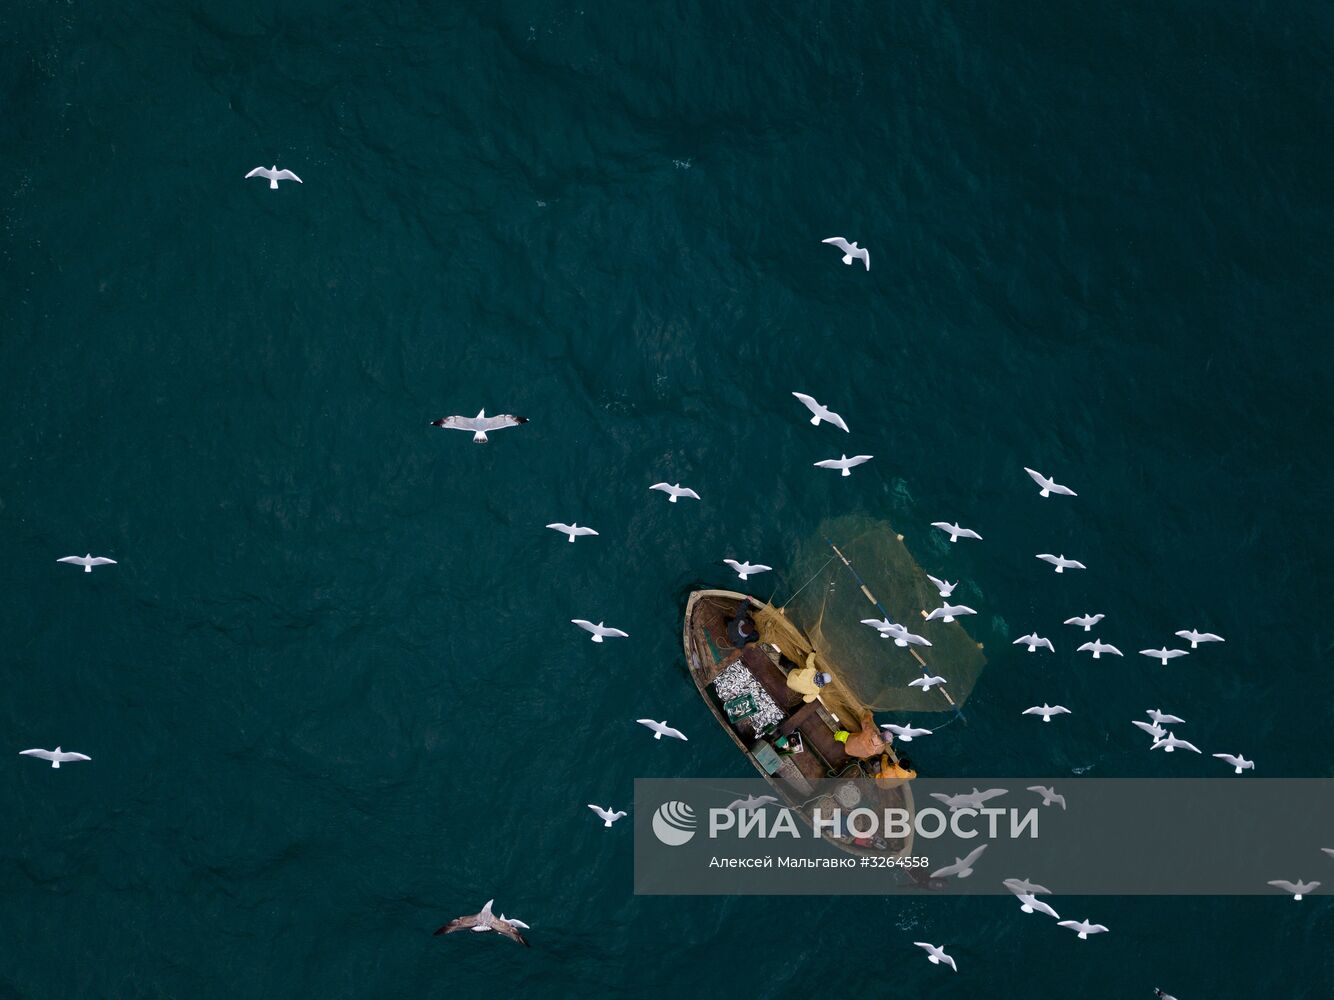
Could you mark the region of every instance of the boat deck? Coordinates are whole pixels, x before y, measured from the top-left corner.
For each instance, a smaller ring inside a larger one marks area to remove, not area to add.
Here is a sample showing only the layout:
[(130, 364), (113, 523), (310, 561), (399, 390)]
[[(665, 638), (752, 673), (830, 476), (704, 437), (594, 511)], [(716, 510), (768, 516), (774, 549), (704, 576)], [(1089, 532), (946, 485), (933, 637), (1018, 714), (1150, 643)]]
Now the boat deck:
[[(729, 591), (699, 591), (690, 598), (683, 635), (691, 674), (707, 705), (734, 742), (789, 805), (805, 811), (817, 783), (834, 777), (856, 779), (864, 792), (883, 805), (903, 805), (912, 809), (912, 794), (906, 782), (883, 786), (871, 780), (865, 763), (847, 754), (843, 745), (833, 737), (840, 722), (817, 700), (808, 703), (787, 685), (786, 674), (796, 667), (775, 647), (752, 642), (737, 648), (728, 637), (728, 625), (744, 606), (756, 611), (763, 605), (749, 596)], [(753, 693), (763, 708), (753, 716), (729, 721), (720, 689), (726, 681), (729, 692), (742, 687)], [(904, 854), (911, 850), (911, 840), (871, 845), (846, 838), (830, 838), (841, 848), (852, 853)], [(796, 753), (780, 739), (798, 733), (803, 749)], [(754, 720), (762, 719), (758, 732)]]

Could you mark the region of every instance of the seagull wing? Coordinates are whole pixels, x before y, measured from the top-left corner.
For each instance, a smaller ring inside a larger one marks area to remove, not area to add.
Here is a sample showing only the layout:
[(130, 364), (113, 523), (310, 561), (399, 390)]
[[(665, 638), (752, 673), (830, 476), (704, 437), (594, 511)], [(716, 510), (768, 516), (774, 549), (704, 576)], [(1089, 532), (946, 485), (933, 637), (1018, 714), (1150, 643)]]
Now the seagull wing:
[(282, 169), (273, 175), (274, 179), (279, 180), (293, 180), (299, 183), (303, 183), (301, 179), (293, 171), (286, 169)]
[(1030, 894), (1026, 901), (1031, 908), (1036, 911), (1049, 916), (1055, 919), (1059, 919), (1059, 914), (1051, 906), (1040, 900)]
[(51, 760), (54, 756), (54, 752), (38, 748), (20, 751), (20, 755), (30, 756), (48, 760)]
[(81, 753), (71, 752), (67, 752), (61, 755), (65, 761), (91, 761), (91, 757)]
[(85, 563), (85, 557), (73, 556), (63, 557), (56, 560), (57, 562), (62, 563), (84, 565)]
[(570, 622), (590, 632), (597, 632), (597, 626), (589, 621), (580, 619), (575, 619)]
[(472, 418), (473, 430), (491, 431), (523, 424), (528, 422), (528, 418), (506, 414), (501, 414), (480, 418)]
[(1054, 482), (1052, 482), (1048, 488), (1051, 493), (1069, 496), (1078, 496), (1076, 492), (1068, 487)]
[(112, 565), (116, 564), (116, 561), (106, 557), (94, 557), (90, 560), (90, 564), (94, 566), (108, 565)]
[(962, 859), (964, 868), (972, 867), (974, 864), (987, 848), (989, 844), (982, 844), (967, 855)]
[(502, 935), (520, 944), (525, 947), (529, 947), (529, 944), (516, 927), (509, 922), (496, 919), (491, 925), (493, 930)]
[(600, 630), (604, 636), (619, 637), (629, 637), (627, 632), (614, 628), (604, 627)]
[(800, 392), (793, 392), (792, 395), (805, 405), (813, 414), (823, 416), (821, 404), (811, 396)]
[(845, 253), (852, 253), (852, 247), (846, 239), (840, 236), (822, 239), (822, 243), (834, 245)]
[(469, 916), (459, 917), (438, 928), (432, 935), (437, 936), (448, 934), (467, 929), (477, 927), (481, 921), (479, 913)]
[(663, 735), (686, 741), (688, 741), (687, 737), (680, 731), (674, 728), (668, 726), (664, 726), (660, 729)]
[(830, 459), (828, 460), (824, 460), (814, 463), (815, 467), (830, 469), (840, 469), (844, 467), (844, 463), (842, 460)]
[(250, 179), (257, 176), (272, 179), (273, 173), (270, 169), (261, 166), (253, 169), (245, 175), (245, 179)]

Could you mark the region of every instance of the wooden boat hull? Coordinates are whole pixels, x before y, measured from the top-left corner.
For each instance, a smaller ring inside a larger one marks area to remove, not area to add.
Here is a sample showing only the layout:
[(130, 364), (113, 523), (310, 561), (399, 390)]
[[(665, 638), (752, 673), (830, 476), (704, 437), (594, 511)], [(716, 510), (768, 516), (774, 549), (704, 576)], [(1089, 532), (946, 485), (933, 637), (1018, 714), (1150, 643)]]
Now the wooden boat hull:
[[(911, 817), (914, 807), (910, 782), (877, 782), (868, 772), (868, 763), (848, 756), (834, 737), (840, 722), (817, 701), (807, 704), (786, 686), (786, 671), (794, 667), (773, 644), (751, 643), (736, 647), (726, 635), (726, 623), (745, 602), (753, 612), (773, 607), (741, 592), (713, 589), (694, 591), (687, 602), (683, 628), (683, 643), (689, 672), (700, 695), (723, 730), (783, 802), (810, 824), (813, 809), (835, 805), (823, 795), (833, 778), (853, 787), (838, 793), (856, 798), (857, 804), (879, 810), (886, 807), (905, 808)], [(753, 731), (746, 719), (732, 723), (714, 686), (721, 676), (726, 681), (748, 675), (784, 714), (773, 735), (799, 734), (805, 749), (800, 753), (778, 755), (771, 739)], [(913, 844), (911, 833), (903, 840), (857, 842), (854, 838), (824, 834), (824, 839), (845, 852), (858, 855), (910, 856)]]

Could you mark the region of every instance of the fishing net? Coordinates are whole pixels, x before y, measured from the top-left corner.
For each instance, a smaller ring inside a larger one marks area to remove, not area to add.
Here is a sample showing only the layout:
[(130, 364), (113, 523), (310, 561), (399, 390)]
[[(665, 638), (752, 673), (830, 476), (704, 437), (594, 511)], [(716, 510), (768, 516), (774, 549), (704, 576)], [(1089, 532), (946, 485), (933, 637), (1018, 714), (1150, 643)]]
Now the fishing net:
[[(939, 593), (888, 522), (852, 514), (822, 522), (818, 533), (800, 546), (793, 560), (792, 579), (811, 582), (786, 605), (784, 614), (770, 613), (757, 623), (765, 640), (776, 642), (790, 657), (803, 662), (812, 645), (822, 665), (837, 679), (820, 697), (841, 719), (857, 718), (862, 710), (930, 712), (951, 711), (966, 701), (985, 665), (985, 655), (959, 622), (924, 621), (922, 613), (942, 604)], [(900, 647), (860, 621), (884, 617), (873, 598), (888, 612), (889, 619), (928, 639), (933, 645)], [(926, 673), (946, 677), (947, 683), (925, 691), (907, 685)], [(863, 586), (830, 546), (831, 540), (861, 578)], [(810, 645), (801, 640), (798, 628), (810, 639)]]

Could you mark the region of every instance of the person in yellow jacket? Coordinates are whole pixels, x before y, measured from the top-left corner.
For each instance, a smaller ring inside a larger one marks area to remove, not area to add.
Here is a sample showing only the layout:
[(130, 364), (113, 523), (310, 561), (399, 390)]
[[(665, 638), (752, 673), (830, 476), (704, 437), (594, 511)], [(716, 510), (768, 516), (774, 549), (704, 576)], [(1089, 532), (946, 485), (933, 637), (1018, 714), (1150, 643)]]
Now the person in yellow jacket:
[(917, 775), (916, 771), (912, 769), (910, 760), (906, 757), (900, 757), (897, 762), (891, 761), (888, 751), (882, 753), (879, 772), (875, 777), (877, 781), (886, 782), (897, 780), (905, 781), (914, 779)]
[(808, 657), (805, 666), (789, 672), (786, 679), (787, 686), (803, 696), (803, 700), (808, 703), (816, 700), (822, 688), (832, 681), (831, 674), (819, 671), (816, 661), (816, 655), (813, 651)]

